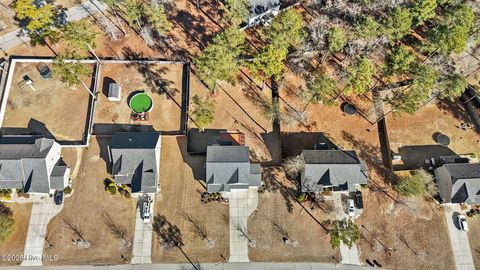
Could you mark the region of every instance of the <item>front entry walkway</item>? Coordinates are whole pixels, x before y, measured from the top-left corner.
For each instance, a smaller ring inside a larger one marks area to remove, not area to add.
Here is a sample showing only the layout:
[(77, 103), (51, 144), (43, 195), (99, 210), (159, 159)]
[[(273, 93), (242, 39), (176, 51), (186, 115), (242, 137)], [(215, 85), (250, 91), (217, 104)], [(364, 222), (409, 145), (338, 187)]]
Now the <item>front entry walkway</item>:
[(24, 251), (24, 256), (27, 260), (22, 261), (21, 266), (42, 266), (42, 257), (45, 240), (45, 236), (47, 232), (47, 227), (50, 220), (62, 210), (63, 205), (55, 205), (53, 199), (48, 197), (43, 199), (44, 201), (33, 202), (30, 219)]
[[(151, 218), (152, 222), (145, 224), (141, 216), (141, 202), (146, 198), (141, 195), (138, 199), (136, 215), (135, 226), (135, 230), (133, 248), (133, 252), (132, 257), (131, 264), (151, 264), (151, 250), (152, 246), (153, 226), (152, 224), (153, 220), (153, 215)], [(148, 194), (152, 200), (151, 205), (151, 213), (154, 213), (155, 194)]]
[[(226, 196), (229, 200), (230, 240), (230, 255), (229, 262), (249, 262), (248, 251), (249, 239), (244, 235), (249, 233), (247, 228), (248, 218), (255, 210), (258, 204), (258, 188), (251, 188), (246, 190), (242, 189), (233, 190)], [(244, 232), (243, 234), (240, 230)]]

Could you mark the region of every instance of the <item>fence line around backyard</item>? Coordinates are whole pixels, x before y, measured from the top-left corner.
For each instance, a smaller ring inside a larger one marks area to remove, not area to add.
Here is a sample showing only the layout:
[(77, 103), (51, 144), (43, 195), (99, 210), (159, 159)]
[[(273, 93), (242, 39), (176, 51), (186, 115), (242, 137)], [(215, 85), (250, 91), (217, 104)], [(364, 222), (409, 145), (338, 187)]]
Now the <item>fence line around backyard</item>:
[[(100, 64), (97, 59), (91, 58), (78, 60), (70, 59), (63, 60), (66, 62), (77, 62), (87, 64), (94, 64), (95, 71), (92, 79), (93, 91), (95, 98), (90, 95), (87, 113), (87, 121), (82, 141), (58, 141), (62, 147), (88, 147), (91, 136), (92, 136), (97, 96), (100, 85), (101, 68), (102, 64), (158, 64), (181, 65), (185, 65), (184, 72), (184, 81), (185, 85), (182, 100), (182, 105), (180, 134), (185, 135), (188, 128), (189, 89), (190, 87), (190, 63), (186, 61), (155, 59), (123, 59), (99, 58)], [(2, 128), (7, 107), (8, 99), (14, 76), (16, 63), (53, 63), (54, 57), (11, 56), (9, 60), (6, 80), (2, 81), (3, 87), (1, 96), (0, 119), (0, 128)], [(6, 71), (2, 71), (2, 78), (5, 77), (3, 74)]]

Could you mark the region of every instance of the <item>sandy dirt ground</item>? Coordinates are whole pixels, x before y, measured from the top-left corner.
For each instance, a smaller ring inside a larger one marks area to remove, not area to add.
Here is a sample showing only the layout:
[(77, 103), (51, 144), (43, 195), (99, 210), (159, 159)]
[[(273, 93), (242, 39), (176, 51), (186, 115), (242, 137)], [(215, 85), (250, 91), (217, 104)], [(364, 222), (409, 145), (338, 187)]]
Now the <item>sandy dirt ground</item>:
[[(58, 140), (76, 141), (82, 139), (84, 134), (87, 117), (89, 94), (81, 85), (75, 86), (70, 88), (59, 80), (55, 76), (49, 79), (42, 79), (36, 68), (36, 63), (17, 63), (7, 103), (6, 111), (2, 128), (3, 133), (9, 134), (30, 133), (28, 132), (48, 134), (49, 133)], [(28, 75), (33, 82), (34, 90), (27, 86), (21, 87), (24, 75)], [(88, 87), (91, 83), (91, 78), (82, 78)]]
[[(120, 264), (125, 262), (122, 256), (128, 261), (131, 257), (132, 247), (124, 248), (120, 240), (114, 237), (109, 228), (105, 223), (105, 215), (108, 214), (117, 225), (125, 229), (129, 237), (133, 240), (136, 200), (128, 199), (118, 194), (111, 196), (104, 191), (103, 180), (108, 177), (105, 160), (107, 158), (106, 147), (110, 138), (101, 138), (97, 140), (94, 136), (88, 149), (83, 150), (80, 166), (78, 172), (73, 165), (74, 153), (68, 153), (65, 158), (69, 160), (72, 171), (72, 178), (76, 174), (72, 180), (73, 188), (73, 193), (71, 197), (65, 199), (63, 210), (50, 222), (47, 232), (54, 247), (44, 250), (44, 255), (58, 255), (59, 260), (49, 264)], [(78, 227), (86, 241), (90, 242), (90, 248), (86, 249), (72, 245), (72, 239), (79, 239), (78, 235), (74, 235), (70, 229), (66, 227), (65, 221), (70, 222)]]
[[(397, 203), (380, 191), (374, 192), (366, 190), (364, 197), (364, 212), (357, 221), (363, 237), (358, 242), (362, 261), (368, 260), (376, 260), (386, 268), (395, 269), (454, 269), (454, 260), (447, 231), (447, 225), (445, 221), (445, 212), (434, 203), (423, 200), (407, 201), (403, 204)], [(388, 194), (394, 193), (387, 189)]]
[[(102, 86), (97, 105), (95, 117), (95, 122), (97, 125), (106, 124), (135, 124), (152, 125), (155, 130), (160, 131), (174, 131), (180, 128), (183, 65), (135, 65), (129, 66), (122, 64), (109, 64), (102, 67), (100, 82)], [(145, 91), (153, 99), (154, 105), (152, 110), (149, 114), (149, 121), (135, 122), (130, 119), (131, 110), (128, 104), (129, 99), (134, 93), (140, 91)], [(113, 80), (122, 87), (121, 100), (113, 102), (107, 100), (108, 90), (108, 82)]]
[[(22, 255), (24, 250), (25, 241), (27, 236), (28, 227), (31, 213), (32, 203), (6, 203), (7, 206), (12, 210), (15, 221), (14, 230), (11, 234), (0, 246), (0, 255), (13, 255), (12, 258), (18, 258), (18, 255)], [(5, 260), (1, 260), (0, 265), (17, 265), (22, 262), (19, 260), (13, 260), (9, 261)]]
[[(161, 190), (155, 203), (155, 216), (164, 216), (166, 220), (178, 228), (180, 236), (184, 245), (181, 250), (177, 248), (168, 249), (159, 244), (159, 236), (154, 232), (152, 251), (152, 263), (188, 262), (187, 257), (193, 262), (223, 262), (229, 258), (229, 239), (228, 212), (228, 205), (215, 202), (206, 205), (201, 202), (201, 193), (206, 190), (204, 184), (195, 180), (194, 173), (203, 173), (205, 157), (199, 156), (189, 156), (186, 152), (186, 139), (182, 137), (169, 137), (163, 136), (162, 139), (160, 180)], [(196, 223), (205, 227), (209, 238), (214, 241), (214, 248), (208, 248), (206, 241), (197, 235), (193, 226), (183, 217), (186, 212), (199, 222)]]
[[(334, 212), (327, 213), (318, 208), (310, 209), (307, 203), (304, 203), (305, 209), (292, 198), (289, 192), (294, 193), (294, 186), (286, 179), (284, 174), (277, 168), (272, 167), (263, 169), (263, 180), (268, 188), (264, 193), (259, 194), (259, 204), (256, 211), (250, 217), (248, 221), (248, 227), (249, 237), (256, 241), (256, 247), (249, 248), (249, 257), (251, 261), (270, 262), (339, 262), (340, 258), (339, 249), (332, 249), (329, 242), (330, 238), (325, 231), (317, 222), (322, 222), (330, 218), (334, 218)], [(289, 243), (284, 243), (283, 239), (286, 235), (290, 240)], [(315, 218), (313, 218), (305, 211), (309, 211)]]
[(440, 132), (450, 137), (452, 144), (448, 147), (458, 154), (476, 153), (480, 153), (480, 138), (473, 128), (467, 131), (458, 128), (461, 122), (470, 123), (471, 121), (463, 110), (459, 106), (455, 107), (448, 103), (439, 103), (435, 106), (428, 106), (420, 110), (413, 116), (404, 115), (395, 117), (394, 115), (387, 117), (387, 123), (392, 150), (396, 152), (399, 147), (413, 145), (426, 145), (437, 144), (433, 137), (435, 133)]
[(469, 228), (468, 235), (470, 246), (471, 251), (475, 266), (478, 269), (480, 266), (480, 241), (479, 243), (480, 235), (480, 218), (478, 215), (471, 218), (467, 217), (468, 226)]

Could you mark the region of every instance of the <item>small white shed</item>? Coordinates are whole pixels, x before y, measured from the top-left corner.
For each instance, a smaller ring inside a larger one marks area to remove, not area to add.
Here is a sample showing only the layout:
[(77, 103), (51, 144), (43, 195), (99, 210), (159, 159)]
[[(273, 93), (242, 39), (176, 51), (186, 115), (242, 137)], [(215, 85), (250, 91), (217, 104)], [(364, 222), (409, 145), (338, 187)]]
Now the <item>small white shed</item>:
[(109, 84), (108, 93), (108, 100), (111, 101), (120, 101), (121, 99), (121, 87), (116, 83), (111, 83)]

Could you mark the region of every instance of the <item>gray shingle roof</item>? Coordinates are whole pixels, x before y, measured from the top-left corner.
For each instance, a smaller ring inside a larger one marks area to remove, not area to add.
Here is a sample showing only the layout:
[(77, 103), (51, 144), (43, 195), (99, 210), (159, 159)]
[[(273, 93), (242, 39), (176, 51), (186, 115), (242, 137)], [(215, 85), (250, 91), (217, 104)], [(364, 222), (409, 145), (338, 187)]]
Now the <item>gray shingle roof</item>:
[(368, 173), (365, 164), (361, 161), (359, 159), (354, 151), (332, 150), (304, 150), (301, 155), (305, 161), (305, 167), (301, 174), (301, 188), (303, 192), (317, 192), (322, 191), (324, 187), (332, 187), (336, 190), (347, 190), (351, 192), (356, 190), (355, 184), (366, 184), (368, 179)]
[(51, 175), (50, 184), (50, 188), (58, 190), (63, 189), (66, 187), (64, 181), (66, 177), (67, 179), (69, 172), (69, 168), (66, 166), (55, 166), (52, 171)]
[[(24, 192), (35, 193), (49, 193), (50, 189), (55, 189), (51, 185), (51, 176), (47, 167), (46, 157), (50, 152), (55, 142), (53, 139), (42, 138), (37, 136), (4, 136), (0, 138), (0, 188), (24, 188)], [(59, 147), (55, 149), (61, 149)]]
[(117, 183), (131, 185), (132, 192), (145, 192), (152, 193), (157, 191), (158, 181), (159, 154), (159, 148), (157, 158), (156, 148), (160, 141), (160, 133), (154, 132), (127, 132), (123, 133), (114, 133), (110, 143), (110, 151), (112, 166), (112, 173)]
[(466, 204), (480, 203), (480, 163), (460, 163), (456, 164), (445, 164), (435, 170), (435, 174), (440, 196), (445, 203), (451, 202), (454, 203), (468, 203)]
[(247, 146), (208, 146), (207, 150), (206, 173), (207, 192), (220, 192), (224, 191), (228, 192), (232, 189), (245, 189), (251, 187), (257, 187), (261, 185), (261, 168), (259, 164), (250, 164), (249, 149)]

